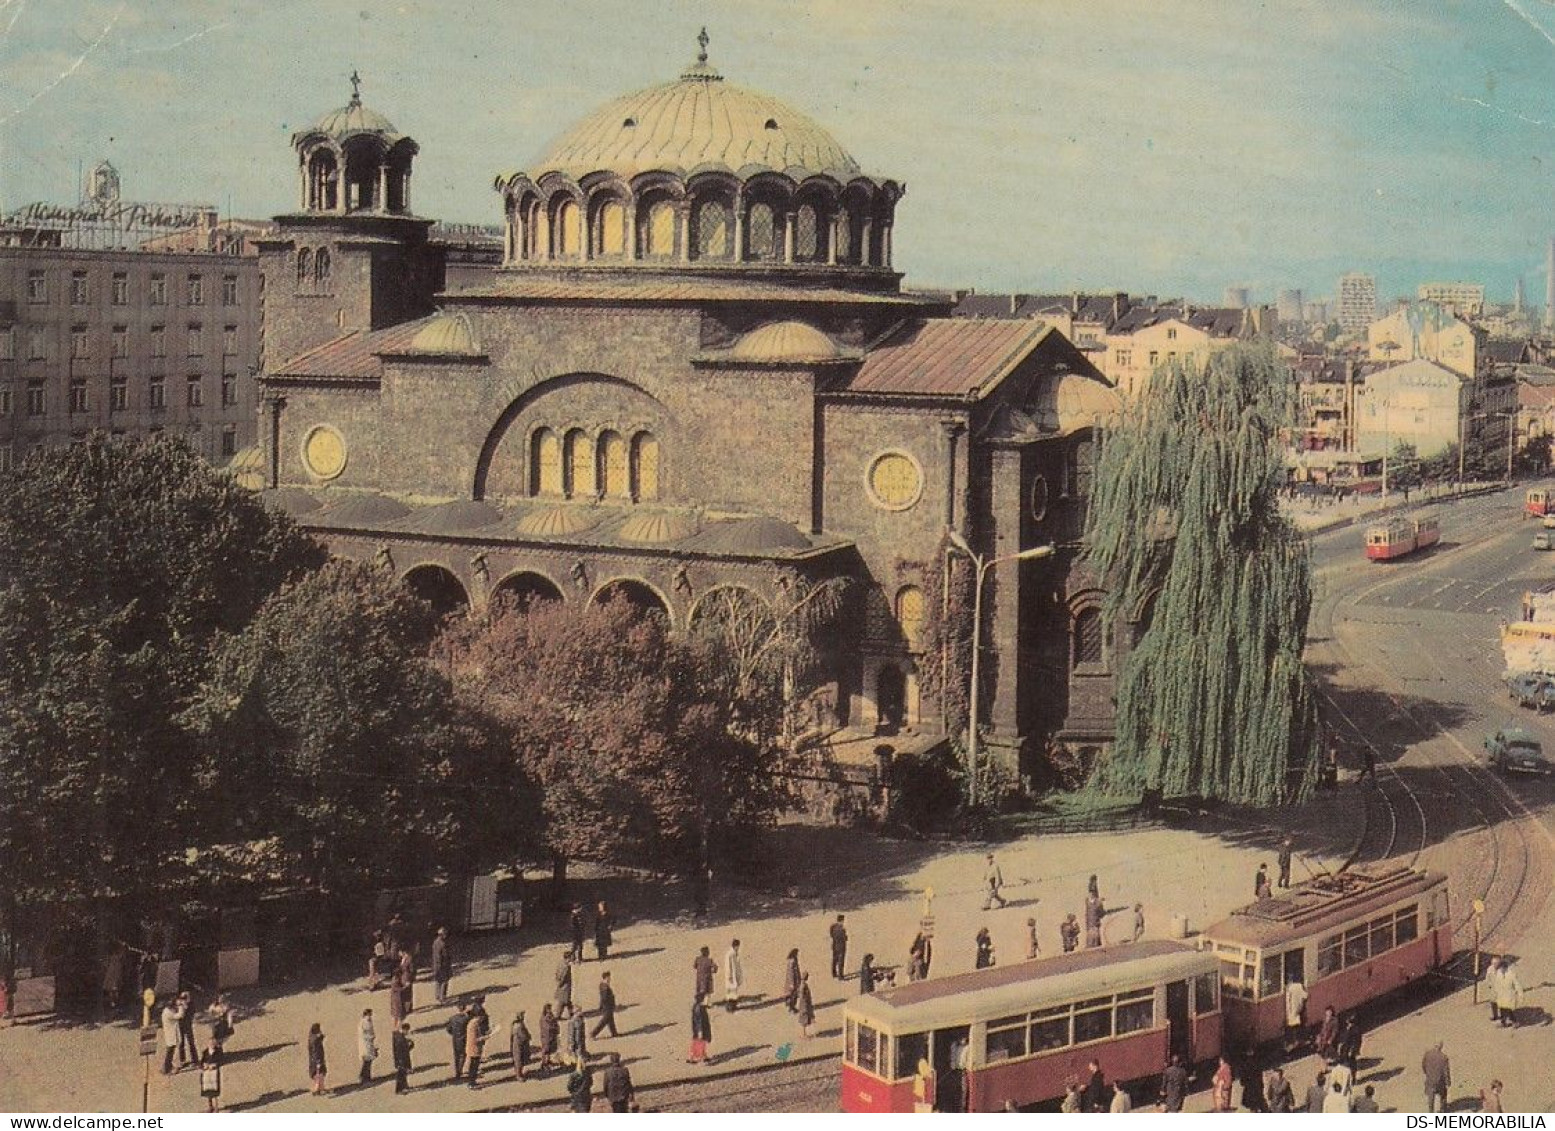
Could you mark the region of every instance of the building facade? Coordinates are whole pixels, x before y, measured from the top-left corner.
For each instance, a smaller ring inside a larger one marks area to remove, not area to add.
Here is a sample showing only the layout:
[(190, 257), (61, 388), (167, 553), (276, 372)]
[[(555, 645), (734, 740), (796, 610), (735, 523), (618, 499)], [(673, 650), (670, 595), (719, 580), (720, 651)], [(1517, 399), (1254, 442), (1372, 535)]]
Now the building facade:
[[(1435, 304), (1464, 319), (1479, 318), (1485, 312), (1485, 288), (1483, 284), (1456, 282), (1421, 283), (1417, 289), (1417, 298), (1421, 301)], [(1521, 286), (1519, 279), (1519, 295)]]
[(825, 129), (774, 98), (727, 83), (708, 61), (704, 50), (677, 80), (612, 102), (587, 116), (535, 162), (496, 178), (504, 230), (502, 266), (471, 286), (443, 291), (442, 256), (408, 206), (413, 143), (357, 99), (294, 138), (303, 180), (298, 212), (277, 218), (277, 237), (263, 245), (269, 364), (262, 378), (267, 496), (345, 555), (378, 562), (448, 609), (483, 605), (498, 594), (582, 603), (620, 594), (688, 630), (724, 600), (772, 611), (816, 581), (850, 579), (848, 608), (829, 648), (815, 716), (840, 734), (942, 734), (941, 706), (919, 684), (928, 623), (939, 609), (948, 530), (991, 559), (1050, 543), (1054, 556), (990, 569), (985, 594), (983, 707), (992, 749), (1028, 770), (1046, 741), (1099, 745), (1111, 737), (1111, 673), (1127, 637), (1101, 625), (1101, 594), (1077, 555), (1099, 424), (1118, 410), (1115, 394), (1081, 352), (1041, 320), (950, 319), (950, 302), (903, 293), (893, 262), (893, 228), (905, 185), (866, 173)]
[(1366, 328), (1368, 360), (1391, 364), (1418, 359), (1428, 360), (1451, 369), (1463, 376), (1472, 378), (1478, 373), (1481, 349), (1486, 338), (1485, 333), (1441, 306), (1422, 302), (1407, 306), (1385, 317), (1371, 322)]
[(1349, 333), (1360, 333), (1377, 317), (1377, 294), (1375, 277), (1366, 273), (1350, 272), (1339, 278), (1336, 298), (1337, 310), (1336, 317), (1342, 331)]

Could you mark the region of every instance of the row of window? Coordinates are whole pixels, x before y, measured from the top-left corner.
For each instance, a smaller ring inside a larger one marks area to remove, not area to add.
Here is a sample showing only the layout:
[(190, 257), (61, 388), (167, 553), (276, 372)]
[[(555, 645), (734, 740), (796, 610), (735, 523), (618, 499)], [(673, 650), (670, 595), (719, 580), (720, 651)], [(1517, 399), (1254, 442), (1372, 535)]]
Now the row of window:
[(1419, 937), (1419, 905), (1411, 905), (1398, 911), (1377, 918), (1321, 940), (1317, 952), (1317, 977), (1322, 978), (1386, 953), (1390, 950), (1414, 941)]
[[(48, 360), (48, 326), (31, 324), (27, 327), (26, 356), (28, 360)], [(84, 323), (71, 326), (70, 357), (74, 359), (86, 359), (92, 356), (93, 329)], [(110, 332), (109, 348), (111, 357), (125, 358), (130, 356), (130, 333), (128, 325), (113, 325)], [(16, 326), (0, 327), (0, 361), (16, 360), (17, 355)], [(191, 322), (187, 328), (187, 355), (193, 357), (203, 356), (205, 339), (203, 325)], [(150, 357), (166, 357), (166, 326), (156, 325), (148, 331)], [(240, 343), (238, 325), (223, 326), (221, 343), (223, 356), (237, 356)]]
[[(1420, 934), (1420, 909), (1418, 904), (1412, 904), (1352, 926), (1320, 940), (1317, 947), (1316, 978), (1320, 980), (1417, 940)], [(1306, 982), (1305, 947), (1298, 946), (1284, 952), (1265, 955), (1260, 968), (1255, 965), (1258, 953), (1255, 949), (1219, 943), (1215, 949), (1219, 957), (1223, 990), (1228, 995), (1248, 999), (1265, 998), (1281, 994), (1287, 984), (1297, 981)], [(1428, 923), (1427, 929), (1434, 929), (1434, 923)]]
[(331, 251), (327, 248), (312, 249), (304, 247), (298, 250), (296, 258), (296, 271), (297, 289), (299, 293), (328, 293), (332, 269)]
[[(88, 382), (80, 377), (70, 381), (68, 388), (67, 411), (72, 414), (91, 411), (91, 401)], [(25, 410), (29, 417), (47, 416), (46, 388), (42, 381), (28, 382), (25, 391)], [(127, 411), (129, 407), (128, 379), (116, 376), (108, 383), (108, 411)], [(148, 379), (146, 406), (153, 410), (166, 408), (166, 383), (164, 377), (154, 376)], [(204, 376), (196, 374), (187, 376), (185, 383), (185, 404), (189, 407), (204, 407)], [(237, 378), (229, 375), (222, 377), (220, 384), (220, 404), (228, 408), (237, 404)], [(14, 410), (13, 391), (9, 388), (0, 388), (0, 417), (10, 416)]]
[(575, 498), (603, 497), (641, 501), (660, 497), (660, 449), (658, 439), (651, 432), (639, 431), (630, 437), (609, 428), (595, 437), (581, 429), (570, 429), (563, 435), (548, 427), (539, 427), (530, 436), (530, 495)]
[[(235, 426), (226, 426), (221, 433), (219, 451), (222, 458), (235, 456), (237, 448)], [(15, 466), (15, 455), (13, 446), (9, 444), (0, 444), (0, 472), (10, 471)], [(111, 434), (113, 440), (123, 440), (128, 433), (116, 428)], [(72, 435), (71, 444), (84, 443), (87, 438), (85, 434)], [(155, 435), (164, 431), (159, 426), (148, 429), (148, 435)]]
[[(27, 297), (29, 303), (41, 304), (49, 302), (48, 269), (38, 268), (28, 270)], [(91, 301), (90, 274), (83, 269), (71, 272), (69, 293), (71, 305), (89, 305)], [(131, 284), (128, 271), (119, 271), (112, 274), (110, 295), (112, 305), (126, 306), (131, 304)], [(166, 272), (153, 272), (149, 278), (147, 300), (149, 305), (167, 305), (168, 283)], [(190, 272), (185, 279), (185, 304), (193, 306), (205, 305), (205, 286), (204, 275)], [(240, 304), (238, 277), (235, 273), (222, 276), (221, 302), (223, 306), (236, 306)]]

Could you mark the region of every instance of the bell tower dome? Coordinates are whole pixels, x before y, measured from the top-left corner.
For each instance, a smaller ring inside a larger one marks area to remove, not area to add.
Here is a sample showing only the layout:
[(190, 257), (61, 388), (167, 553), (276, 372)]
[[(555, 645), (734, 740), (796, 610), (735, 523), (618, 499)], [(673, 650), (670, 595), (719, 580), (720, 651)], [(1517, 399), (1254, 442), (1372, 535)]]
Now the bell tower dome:
[(365, 106), (360, 97), (361, 79), (354, 71), (351, 77), (352, 93), (348, 104), (321, 117), (315, 124), (294, 134), (291, 141), (299, 159), (300, 189), (299, 207), (303, 212), (345, 214), (365, 212), (410, 215), (411, 164), (419, 149), (413, 138), (400, 134), (385, 116)]

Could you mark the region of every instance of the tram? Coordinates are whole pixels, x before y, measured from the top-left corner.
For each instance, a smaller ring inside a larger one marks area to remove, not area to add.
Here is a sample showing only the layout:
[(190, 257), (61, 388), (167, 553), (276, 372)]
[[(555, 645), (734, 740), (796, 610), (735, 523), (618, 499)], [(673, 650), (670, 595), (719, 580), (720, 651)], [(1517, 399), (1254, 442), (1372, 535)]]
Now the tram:
[(1547, 487), (1533, 487), (1526, 490), (1524, 509), (1526, 514), (1540, 517), (1555, 514), (1555, 491)]
[(1218, 960), (1226, 1042), (1240, 1048), (1277, 1039), (1284, 1030), (1284, 987), (1299, 979), (1308, 991), (1307, 1020), (1319, 1019), (1329, 1006), (1342, 1013), (1412, 982), (1443, 966), (1454, 954), (1446, 876), (1403, 867), (1354, 869), (1314, 880), (1242, 908), (1202, 933), (1201, 946)]
[(1367, 528), (1365, 538), (1365, 552), (1368, 559), (1375, 561), (1391, 560), (1408, 555), (1438, 542), (1440, 536), (1439, 521), (1434, 515), (1421, 514), (1409, 517), (1397, 517)]
[(1067, 1082), (1085, 1080), (1089, 1060), (1096, 1059), (1107, 1079), (1127, 1082), (1157, 1076), (1175, 1052), (1186, 1065), (1213, 1060), (1221, 1049), (1220, 963), (1215, 953), (1165, 939), (1087, 950), (894, 987), (853, 999), (845, 1010), (841, 1108), (847, 1112), (1000, 1111), (1008, 1101), (1021, 1107), (1063, 1097)]

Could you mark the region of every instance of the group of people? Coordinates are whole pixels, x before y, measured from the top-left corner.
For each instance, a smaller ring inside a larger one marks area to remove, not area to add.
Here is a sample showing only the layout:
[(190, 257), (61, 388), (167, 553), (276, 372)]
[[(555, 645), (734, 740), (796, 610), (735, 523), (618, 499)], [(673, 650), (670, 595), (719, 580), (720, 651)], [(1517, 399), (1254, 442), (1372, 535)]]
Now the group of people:
[(218, 1111), (221, 1091), (225, 1043), (234, 1035), (234, 1012), (221, 994), (215, 997), (206, 1013), (208, 1037), (204, 1050), (198, 1050), (195, 1031), (197, 1012), (190, 992), (184, 991), (165, 1002), (160, 1014), (160, 1040), (163, 1050), (161, 1071), (164, 1076), (173, 1075), (175, 1054), (178, 1061), (177, 1072), (191, 1066), (198, 1070), (201, 1095), (206, 1101), (208, 1111)]

